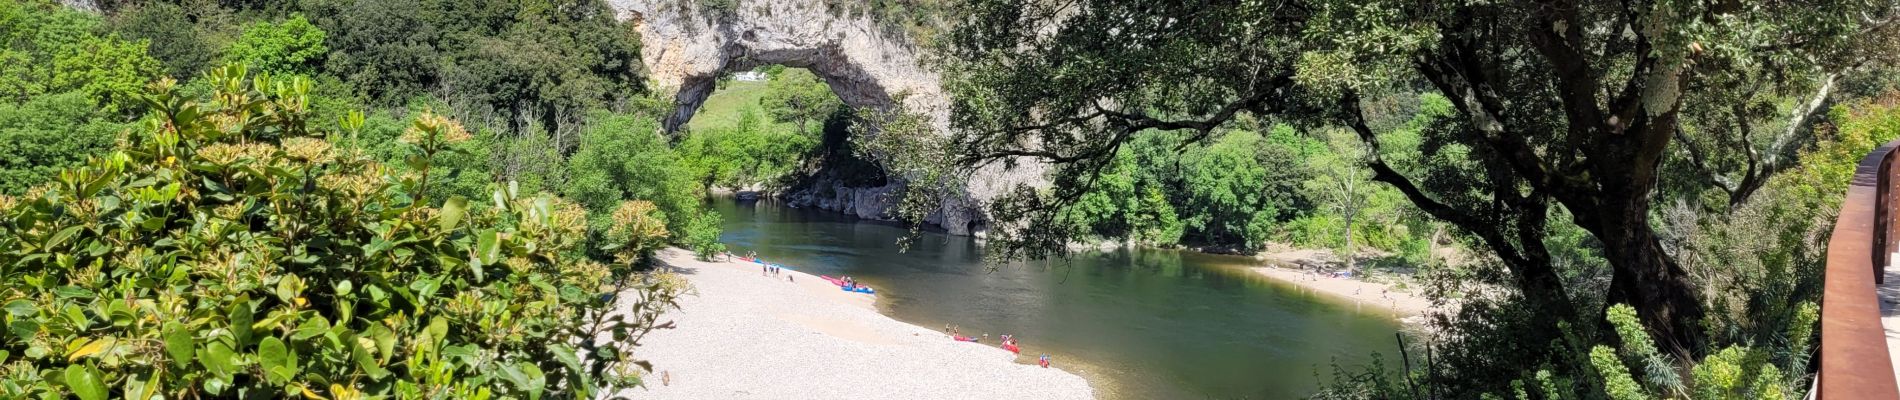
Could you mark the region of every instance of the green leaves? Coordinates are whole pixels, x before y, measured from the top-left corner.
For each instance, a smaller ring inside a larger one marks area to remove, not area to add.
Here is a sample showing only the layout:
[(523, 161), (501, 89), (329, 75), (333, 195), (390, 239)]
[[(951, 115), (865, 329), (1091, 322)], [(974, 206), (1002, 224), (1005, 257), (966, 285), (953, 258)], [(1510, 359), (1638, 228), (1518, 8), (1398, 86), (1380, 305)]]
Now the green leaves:
[[(166, 83), (152, 96), (156, 114), (117, 150), (61, 175), (65, 178), (25, 198), (0, 197), (0, 247), (20, 250), (2, 253), (0, 318), (9, 334), (0, 344), (0, 360), (15, 368), (0, 378), (0, 398), (36, 398), (69, 393), (82, 399), (187, 394), (213, 398), (296, 395), (330, 398), (393, 398), (432, 393), (479, 398), (591, 397), (595, 382), (621, 382), (619, 359), (579, 357), (566, 347), (553, 354), (539, 348), (574, 343), (588, 329), (642, 329), (624, 320), (602, 320), (611, 306), (575, 290), (644, 280), (585, 257), (586, 209), (557, 197), (496, 189), (498, 209), (480, 209), (462, 197), (450, 197), (437, 207), (359, 151), (340, 151), (314, 137), (334, 136), (308, 124), (307, 80), (244, 76), (242, 67), (212, 70), (206, 79), (214, 95), (187, 98)], [(459, 132), (459, 125), (437, 115), (427, 126), (446, 132)], [(647, 218), (648, 228), (664, 222)]]
[(296, 376), (300, 368), (296, 353), (287, 347), (282, 341), (275, 337), (266, 337), (259, 343), (258, 352), (258, 357), (261, 365), (264, 369), (268, 380), (274, 384), (281, 384), (289, 381)]
[(193, 361), (194, 351), (194, 339), (191, 331), (186, 328), (181, 322), (169, 322), (164, 325), (162, 336), (165, 350), (174, 366), (182, 368), (187, 366)]
[(231, 374), (237, 364), (235, 353), (228, 344), (222, 341), (213, 341), (205, 347), (197, 352), (197, 361), (209, 372), (215, 376), (227, 376)]
[(107, 399), (108, 389), (103, 380), (95, 369), (87, 365), (76, 364), (66, 367), (62, 377), (66, 385), (78, 397), (83, 400), (103, 400)]
[(438, 228), (446, 231), (455, 228), (460, 222), (467, 211), (468, 203), (468, 199), (458, 195), (450, 198), (445, 202), (438, 215)]
[(84, 227), (82, 226), (72, 226), (60, 230), (54, 234), (43, 243), (41, 249), (53, 250), (63, 245), (75, 235)]
[(477, 234), (477, 240), (470, 264), (472, 274), (477, 282), (483, 281), (484, 267), (493, 264), (499, 260), (501, 254), (500, 249), (501, 245), (498, 232), (491, 230), (484, 230)]
[(55, 289), (54, 293), (59, 297), (65, 299), (88, 299), (94, 296), (94, 292), (86, 288), (75, 286), (63, 286)]
[(307, 74), (317, 67), (328, 51), (324, 43), (326, 32), (312, 24), (300, 14), (277, 23), (267, 22), (256, 23), (244, 29), (243, 34), (228, 50), (227, 58), (258, 67), (260, 73)]
[(32, 301), (24, 299), (15, 299), (6, 303), (4, 307), (7, 312), (13, 316), (18, 317), (26, 317), (31, 316), (37, 312), (37, 308)]
[(238, 346), (242, 347), (251, 343), (252, 335), (253, 314), (247, 297), (241, 297), (231, 305), (228, 314), (229, 329)]
[(316, 315), (307, 319), (294, 330), (291, 336), (293, 340), (302, 341), (308, 340), (328, 334), (331, 328), (327, 320), (322, 315)]
[(545, 375), (538, 367), (530, 363), (521, 362), (504, 365), (501, 370), (502, 376), (516, 387), (528, 392), (530, 399), (538, 399), (545, 389), (546, 383)]

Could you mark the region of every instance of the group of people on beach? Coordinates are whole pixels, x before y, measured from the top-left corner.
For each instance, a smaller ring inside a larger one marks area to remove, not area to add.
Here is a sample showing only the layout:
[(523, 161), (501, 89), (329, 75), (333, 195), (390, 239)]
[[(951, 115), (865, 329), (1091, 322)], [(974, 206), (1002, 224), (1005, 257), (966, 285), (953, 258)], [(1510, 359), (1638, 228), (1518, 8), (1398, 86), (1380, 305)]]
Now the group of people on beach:
[[(755, 252), (748, 252), (745, 260), (760, 264), (762, 276), (776, 277), (781, 275), (782, 270), (781, 266), (769, 263), (759, 258)], [(1016, 338), (1012, 335), (1005, 334), (1000, 336), (1002, 347), (1010, 351), (1020, 353), (1020, 346)], [(953, 325), (945, 324), (944, 332), (959, 340), (964, 341), (979, 342), (976, 338), (962, 336), (960, 328)], [(845, 288), (854, 289), (864, 287), (854, 278), (847, 275), (839, 278)], [(1044, 368), (1048, 368), (1050, 364), (1050, 355), (1044, 354), (1038, 358), (1038, 364)], [(729, 259), (733, 258), (735, 254), (726, 251), (725, 255)], [(981, 341), (987, 341), (989, 336), (986, 332), (982, 336)], [(789, 281), (793, 275), (784, 275)]]
[(1311, 281), (1317, 281), (1319, 277), (1323, 276), (1328, 278), (1345, 279), (1353, 279), (1355, 275), (1352, 271), (1348, 270), (1332, 271), (1316, 270), (1301, 268), (1302, 275), (1306, 276)]
[[(781, 275), (783, 269), (781, 265), (771, 264), (758, 257), (756, 252), (748, 252), (748, 256), (744, 257), (743, 260), (758, 263), (761, 267), (761, 276), (775, 277), (784, 276), (788, 282), (795, 282), (795, 275)], [(724, 254), (728, 260), (733, 259), (736, 255), (729, 251)]]
[(851, 289), (858, 289), (864, 287), (852, 277), (847, 275), (840, 278), (845, 284), (844, 287)]
[[(1309, 281), (1318, 281), (1320, 277), (1351, 280), (1356, 280), (1357, 275), (1351, 270), (1327, 271), (1320, 269), (1309, 269), (1300, 267), (1302, 279)], [(1396, 305), (1399, 300), (1391, 291), (1391, 287), (1386, 285), (1380, 285), (1376, 287), (1380, 290), (1379, 298), (1386, 301), (1388, 305)], [(1363, 285), (1353, 286), (1352, 296), (1360, 296), (1366, 290), (1366, 286)], [(1362, 282), (1368, 282), (1370, 281), (1360, 280)]]

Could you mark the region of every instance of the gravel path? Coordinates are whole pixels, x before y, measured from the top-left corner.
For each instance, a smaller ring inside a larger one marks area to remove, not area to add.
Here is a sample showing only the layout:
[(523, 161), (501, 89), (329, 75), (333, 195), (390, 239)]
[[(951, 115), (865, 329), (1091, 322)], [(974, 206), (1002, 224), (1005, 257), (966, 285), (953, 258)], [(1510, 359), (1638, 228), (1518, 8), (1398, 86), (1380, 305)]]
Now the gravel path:
[[(738, 262), (699, 262), (683, 250), (669, 249), (661, 253), (661, 261), (676, 268), (695, 285), (698, 295), (681, 300), (682, 309), (666, 315), (678, 324), (678, 329), (654, 331), (636, 351), (636, 357), (652, 361), (655, 369), (644, 388), (629, 389), (618, 393), (632, 398), (701, 399), (1091, 399), (1092, 390), (1083, 378), (1057, 369), (1017, 363), (1018, 356), (987, 343), (980, 344), (957, 342), (937, 330), (906, 324), (876, 313), (871, 295), (847, 293), (815, 276), (786, 270), (777, 278), (761, 276), (758, 264)], [(1032, 361), (1034, 356), (1025, 354), (1021, 360)]]

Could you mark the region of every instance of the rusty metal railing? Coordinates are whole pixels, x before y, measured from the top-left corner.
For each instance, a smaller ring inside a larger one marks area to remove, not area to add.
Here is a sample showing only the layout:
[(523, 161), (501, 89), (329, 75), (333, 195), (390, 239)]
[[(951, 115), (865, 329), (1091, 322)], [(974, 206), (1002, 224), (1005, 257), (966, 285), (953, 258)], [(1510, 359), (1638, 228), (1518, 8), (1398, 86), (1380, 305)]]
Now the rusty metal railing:
[(1897, 169), (1895, 148), (1900, 146), (1899, 140), (1879, 146), (1859, 163), (1840, 210), (1829, 244), (1824, 275), (1818, 381), (1814, 397), (1823, 400), (1900, 400), (1900, 395), (1882, 324), (1877, 286), (1882, 280), (1882, 272), (1897, 244), (1894, 208), (1900, 204), (1900, 190), (1894, 190)]

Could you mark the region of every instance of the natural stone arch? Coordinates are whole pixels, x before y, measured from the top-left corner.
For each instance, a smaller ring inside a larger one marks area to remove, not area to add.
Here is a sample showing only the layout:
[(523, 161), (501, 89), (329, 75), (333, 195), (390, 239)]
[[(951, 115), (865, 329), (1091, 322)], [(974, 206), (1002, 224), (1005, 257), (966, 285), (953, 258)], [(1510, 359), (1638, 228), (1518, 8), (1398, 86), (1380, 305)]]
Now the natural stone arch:
[[(731, 10), (704, 10), (698, 0), (608, 0), (621, 18), (632, 23), (642, 33), (642, 57), (653, 84), (663, 90), (673, 90), (676, 108), (662, 124), (670, 132), (682, 128), (713, 91), (720, 75), (772, 64), (806, 68), (827, 82), (844, 103), (851, 107), (887, 109), (901, 100), (906, 111), (926, 115), (939, 132), (949, 132), (947, 95), (942, 90), (939, 74), (922, 63), (920, 50), (905, 37), (866, 16), (835, 15), (824, 0), (741, 1)], [(1039, 163), (1018, 163), (1032, 166), (1005, 172), (1000, 165), (986, 167), (972, 174), (962, 196), (946, 199), (942, 209), (926, 220), (958, 235), (981, 232), (985, 220), (981, 205), (1018, 183), (1039, 181)], [(795, 195), (805, 204), (872, 219), (888, 219), (902, 181), (879, 187), (824, 186)]]
[(852, 107), (889, 108), (900, 93), (908, 110), (929, 115), (940, 129), (947, 128), (947, 103), (937, 73), (920, 65), (918, 49), (899, 33), (892, 32), (867, 16), (833, 15), (823, 0), (741, 2), (731, 10), (704, 10), (698, 0), (612, 0), (608, 3), (625, 19), (633, 23), (643, 36), (642, 56), (654, 85), (675, 92), (676, 109), (663, 124), (669, 132), (681, 128), (714, 89), (718, 76), (772, 64), (808, 69), (828, 83), (842, 101)]

